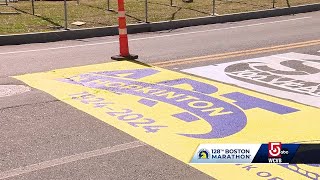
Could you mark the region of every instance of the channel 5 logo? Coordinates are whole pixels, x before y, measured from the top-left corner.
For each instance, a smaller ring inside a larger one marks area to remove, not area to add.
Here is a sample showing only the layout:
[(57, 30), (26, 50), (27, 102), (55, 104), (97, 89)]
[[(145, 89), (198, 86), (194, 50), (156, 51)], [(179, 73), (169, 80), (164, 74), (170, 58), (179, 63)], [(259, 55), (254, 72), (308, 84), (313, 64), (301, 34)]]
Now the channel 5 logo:
[(282, 145), (281, 142), (269, 142), (268, 145), (268, 157), (271, 158), (281, 158), (281, 155), (287, 155), (289, 154), (288, 150), (284, 149), (282, 149)]

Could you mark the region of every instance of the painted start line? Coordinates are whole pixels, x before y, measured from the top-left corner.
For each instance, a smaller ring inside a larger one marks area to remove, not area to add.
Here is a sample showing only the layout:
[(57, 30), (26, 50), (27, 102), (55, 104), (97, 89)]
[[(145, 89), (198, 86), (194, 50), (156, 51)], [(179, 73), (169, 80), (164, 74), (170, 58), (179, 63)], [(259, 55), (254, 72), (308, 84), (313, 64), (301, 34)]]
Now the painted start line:
[[(297, 99), (292, 99), (310, 105), (308, 106), (237, 87), (184, 74), (156, 67), (148, 67), (125, 61), (62, 69), (47, 72), (14, 76), (18, 79), (33, 87), (46, 92), (60, 100), (109, 124), (193, 167), (217, 179), (231, 179), (237, 176), (247, 179), (266, 179), (270, 180), (291, 179), (320, 179), (319, 167), (311, 165), (285, 165), (265, 164), (261, 165), (235, 164), (214, 165), (210, 164), (188, 164), (199, 144), (212, 143), (258, 143), (279, 142), (285, 143), (300, 142), (309, 142), (320, 139), (318, 124), (320, 115), (319, 100), (302, 102), (302, 99), (309, 99), (309, 95), (319, 99), (319, 84), (315, 90), (315, 82), (308, 82), (316, 76), (319, 77), (318, 65), (320, 58), (299, 54), (289, 54), (274, 56), (267, 61), (260, 59), (241, 61), (215, 66), (208, 66), (189, 69), (183, 71), (213, 79), (246, 87), (259, 91), (267, 91), (280, 97), (290, 99), (284, 91), (290, 92)], [(302, 69), (292, 69), (298, 65), (304, 65)], [(268, 89), (260, 89), (267, 84)], [(307, 57), (308, 63), (304, 61)]]

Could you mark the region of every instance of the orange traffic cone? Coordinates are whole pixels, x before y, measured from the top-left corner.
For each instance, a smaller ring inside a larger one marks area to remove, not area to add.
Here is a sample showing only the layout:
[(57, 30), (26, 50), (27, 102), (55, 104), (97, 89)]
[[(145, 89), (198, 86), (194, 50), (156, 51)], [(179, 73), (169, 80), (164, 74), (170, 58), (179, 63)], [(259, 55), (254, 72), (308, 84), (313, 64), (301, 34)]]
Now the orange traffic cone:
[(116, 55), (111, 57), (111, 59), (116, 60), (133, 60), (138, 58), (138, 55), (134, 55), (129, 53), (129, 49), (127, 31), (126, 22), (126, 18), (124, 4), (124, 0), (118, 0), (118, 11), (119, 35), (120, 53), (120, 55)]

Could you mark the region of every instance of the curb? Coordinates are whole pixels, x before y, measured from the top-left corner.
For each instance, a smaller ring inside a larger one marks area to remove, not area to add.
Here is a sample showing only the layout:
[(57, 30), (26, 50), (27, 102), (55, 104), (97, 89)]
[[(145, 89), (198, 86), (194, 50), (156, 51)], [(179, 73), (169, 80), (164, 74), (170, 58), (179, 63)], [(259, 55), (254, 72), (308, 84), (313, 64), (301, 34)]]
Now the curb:
[[(152, 23), (132, 24), (127, 26), (129, 34), (146, 32), (150, 32), (166, 30), (194, 26), (230, 22), (241, 21), (245, 20), (272, 17), (316, 11), (320, 11), (320, 3), (316, 4), (312, 4), (297, 6), (289, 8), (281, 8), (241, 13), (231, 14), (220, 16), (210, 16), (198, 18), (184, 19), (180, 20), (166, 21)], [(11, 35), (0, 35), (0, 45), (13, 45), (35, 43), (41, 43), (58, 41), (67, 40), (82, 39), (87, 38), (107, 36), (118, 35), (118, 26), (108, 26), (110, 27), (90, 28), (86, 29), (70, 30), (55, 31), (51, 32), (31, 33)]]

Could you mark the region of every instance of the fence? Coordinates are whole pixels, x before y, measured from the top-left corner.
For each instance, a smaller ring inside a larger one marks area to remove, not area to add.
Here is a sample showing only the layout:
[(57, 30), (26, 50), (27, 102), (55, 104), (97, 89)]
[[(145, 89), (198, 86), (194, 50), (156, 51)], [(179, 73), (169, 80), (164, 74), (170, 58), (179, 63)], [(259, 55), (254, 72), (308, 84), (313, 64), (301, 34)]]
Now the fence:
[(8, 0), (4, 0), (4, 2), (2, 1), (0, 1), (0, 4), (3, 5), (8, 5)]
[[(8, 0), (9, 6), (20, 12), (19, 18), (15, 17), (10, 17), (3, 18), (4, 16), (0, 14), (0, 24), (6, 24), (8, 28), (0, 27), (0, 34), (19, 33), (23, 32), (48, 31), (72, 28), (72, 29), (108, 26), (117, 24), (117, 0), (77, 0), (71, 1), (67, 0), (59, 1), (37, 1), (33, 0), (27, 1), (20, 1), (16, 3), (12, 3)], [(289, 7), (304, 4), (319, 3), (319, 0), (235, 0), (193, 0), (193, 2), (187, 3), (186, 0), (125, 0), (127, 21), (131, 24), (136, 23), (145, 23), (161, 21), (167, 21), (179, 19), (191, 18), (209, 16), (217, 16), (225, 14), (244, 12), (268, 9), (280, 7)], [(9, 28), (14, 27), (21, 27), (22, 30)], [(6, 18), (12, 19), (9, 23)]]

